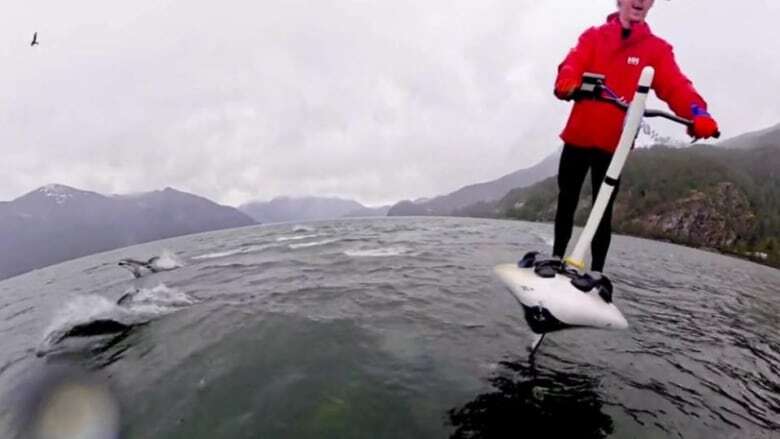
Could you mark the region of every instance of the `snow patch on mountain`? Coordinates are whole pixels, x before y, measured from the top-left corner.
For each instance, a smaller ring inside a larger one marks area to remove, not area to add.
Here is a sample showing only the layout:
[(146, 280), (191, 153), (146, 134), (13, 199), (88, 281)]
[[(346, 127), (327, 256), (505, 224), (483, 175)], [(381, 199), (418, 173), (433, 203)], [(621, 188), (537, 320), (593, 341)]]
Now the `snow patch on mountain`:
[(40, 188), (39, 192), (43, 194), (47, 197), (51, 197), (54, 198), (57, 204), (61, 204), (65, 203), (68, 199), (74, 197), (74, 189), (67, 186), (56, 184), (49, 184)]

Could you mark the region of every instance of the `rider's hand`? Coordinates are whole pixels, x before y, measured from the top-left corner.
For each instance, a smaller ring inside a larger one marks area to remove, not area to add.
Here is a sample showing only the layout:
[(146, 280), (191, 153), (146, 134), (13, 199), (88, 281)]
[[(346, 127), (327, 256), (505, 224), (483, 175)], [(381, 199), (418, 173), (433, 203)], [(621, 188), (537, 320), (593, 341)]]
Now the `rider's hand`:
[(692, 105), (693, 119), (693, 124), (689, 127), (688, 132), (690, 136), (696, 139), (715, 137), (719, 132), (717, 123), (707, 111), (696, 105)]
[(581, 79), (577, 77), (559, 76), (555, 84), (554, 92), (555, 96), (562, 100), (570, 100), (581, 85)]

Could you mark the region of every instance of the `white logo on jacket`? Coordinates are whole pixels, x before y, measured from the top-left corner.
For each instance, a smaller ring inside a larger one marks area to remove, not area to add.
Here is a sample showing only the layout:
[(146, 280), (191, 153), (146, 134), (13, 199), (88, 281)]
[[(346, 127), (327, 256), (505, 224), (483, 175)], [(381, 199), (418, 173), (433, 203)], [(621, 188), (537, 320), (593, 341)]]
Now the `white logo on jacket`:
[(640, 61), (640, 58), (635, 56), (629, 56), (627, 59), (627, 63), (630, 65), (639, 65)]

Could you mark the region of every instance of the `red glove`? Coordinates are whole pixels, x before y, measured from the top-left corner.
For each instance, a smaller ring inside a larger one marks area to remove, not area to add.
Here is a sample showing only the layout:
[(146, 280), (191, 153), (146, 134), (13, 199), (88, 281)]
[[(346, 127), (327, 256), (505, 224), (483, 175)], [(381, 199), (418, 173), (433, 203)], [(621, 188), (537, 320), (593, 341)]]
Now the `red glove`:
[(688, 132), (690, 136), (696, 138), (694, 139), (715, 137), (719, 135), (719, 131), (717, 123), (707, 111), (696, 105), (692, 105), (693, 119), (693, 124), (689, 127)]
[(554, 92), (555, 96), (562, 100), (570, 100), (573, 96), (576, 91), (580, 88), (581, 84), (581, 78), (574, 78), (566, 76), (561, 76), (556, 80)]

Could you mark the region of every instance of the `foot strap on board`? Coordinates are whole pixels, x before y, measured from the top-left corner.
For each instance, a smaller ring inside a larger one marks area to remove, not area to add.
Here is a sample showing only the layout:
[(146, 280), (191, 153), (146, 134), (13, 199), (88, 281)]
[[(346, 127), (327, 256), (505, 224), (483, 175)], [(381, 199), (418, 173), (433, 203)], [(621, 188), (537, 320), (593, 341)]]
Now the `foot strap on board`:
[(525, 254), (522, 259), (518, 263), (519, 268), (529, 268), (533, 267), (536, 274), (544, 278), (552, 278), (563, 269), (563, 264), (560, 258), (554, 257), (547, 259), (537, 259), (539, 252), (533, 251)]
[(518, 267), (523, 268), (533, 268), (535, 273), (539, 276), (545, 278), (551, 278), (559, 274), (571, 278), (572, 285), (586, 294), (596, 288), (599, 295), (606, 303), (611, 303), (613, 290), (612, 282), (603, 274), (588, 273), (580, 274), (578, 270), (569, 266), (559, 258), (555, 257), (544, 259), (537, 259), (540, 253), (536, 251), (532, 251), (526, 253), (518, 262)]
[(584, 273), (586, 274), (579, 275), (572, 278), (571, 284), (580, 290), (587, 293), (591, 291), (595, 288), (598, 292), (599, 296), (607, 303), (612, 303), (612, 296), (613, 288), (612, 283), (609, 278), (602, 274), (598, 274)]

